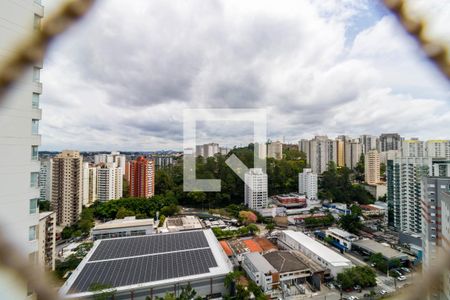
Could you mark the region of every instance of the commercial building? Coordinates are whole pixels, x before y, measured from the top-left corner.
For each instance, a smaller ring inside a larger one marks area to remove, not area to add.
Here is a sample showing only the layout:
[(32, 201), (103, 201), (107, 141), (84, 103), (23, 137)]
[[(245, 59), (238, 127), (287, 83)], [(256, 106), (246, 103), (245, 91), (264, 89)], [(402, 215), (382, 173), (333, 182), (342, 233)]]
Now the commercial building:
[(325, 234), (327, 237), (332, 239), (335, 245), (336, 246), (340, 249), (345, 250), (343, 251), (348, 251), (352, 249), (352, 243), (358, 240), (358, 236), (355, 235), (341, 229), (335, 227), (331, 227), (326, 230)]
[(53, 162), (51, 158), (40, 159), (39, 185), (40, 191), (40, 200), (43, 201), (51, 201), (52, 176), (52, 164)]
[(122, 198), (123, 192), (123, 169), (116, 166), (116, 163), (104, 163), (100, 165), (97, 169), (97, 194), (98, 200), (102, 202)]
[(352, 250), (360, 252), (368, 256), (374, 254), (381, 253), (384, 259), (388, 261), (398, 259), (401, 261), (405, 261), (409, 259), (409, 256), (406, 254), (398, 251), (388, 245), (381, 244), (372, 239), (361, 239), (361, 240), (353, 242), (352, 246)]
[(65, 299), (92, 299), (94, 294), (90, 289), (93, 283), (109, 286), (115, 290), (115, 299), (125, 299), (142, 300), (148, 298), (164, 297), (166, 293), (173, 293), (176, 298), (189, 283), (200, 297), (221, 297), (225, 292), (224, 280), (227, 274), (233, 270), (231, 263), (211, 230), (196, 230), (182, 232), (110, 239), (106, 240), (97, 240), (91, 250), (61, 288), (60, 293)]
[(101, 224), (95, 226), (92, 230), (92, 234), (93, 240), (106, 239), (131, 236), (148, 235), (155, 233), (155, 223), (153, 219), (137, 219), (134, 217), (126, 217), (123, 219), (118, 219), (114, 220)]
[(51, 270), (55, 270), (56, 246), (56, 216), (55, 212), (44, 212), (39, 214), (38, 239), (38, 258), (39, 264), (47, 269)]
[(129, 188), (131, 197), (142, 197), (149, 198), (154, 195), (154, 189), (155, 169), (154, 160), (150, 159), (140, 156), (136, 160), (130, 161), (129, 167), (130, 171), (130, 177)]
[(310, 237), (303, 233), (290, 230), (285, 230), (280, 233), (278, 240), (278, 244), (288, 249), (297, 250), (320, 265), (328, 270), (330, 275), (335, 277), (339, 273), (352, 266), (351, 262), (346, 258)]
[(201, 229), (203, 228), (202, 222), (200, 220), (197, 216), (193, 216), (187, 215), (189, 216), (182, 216), (170, 217), (166, 218), (164, 223), (160, 229), (158, 230), (161, 232), (174, 232), (190, 230)]
[(87, 162), (84, 162), (83, 165), (83, 171), (82, 169), (83, 175), (82, 174), (83, 182), (83, 198), (82, 202), (84, 206), (89, 206), (93, 204), (98, 199), (97, 190), (97, 167), (91, 165)]
[(398, 157), (393, 160), (388, 160), (387, 171), (387, 191), (388, 213), (388, 224), (398, 231), (410, 233), (422, 233), (421, 227), (422, 223), (421, 214), (421, 202), (422, 194), (421, 189), (422, 177), (431, 175), (432, 167), (432, 162), (431, 158), (402, 157)]
[(274, 142), (268, 143), (267, 148), (267, 157), (272, 158), (279, 160), (283, 158), (283, 145), (280, 141), (276, 141)]
[[(7, 94), (0, 102), (0, 180), (1, 184), (0, 195), (0, 204), (2, 232), (7, 233), (9, 241), (13, 243), (23, 256), (29, 257), (31, 263), (36, 262), (38, 249), (37, 230), (39, 221), (38, 204), (40, 193), (38, 182), (40, 167), (38, 150), (41, 140), (38, 128), (42, 113), (39, 104), (39, 98), (42, 92), (42, 84), (40, 78), (40, 72), (43, 66), (41, 61), (32, 66), (26, 68), (25, 74), (9, 89)], [(0, 1), (0, 55), (3, 59), (16, 54), (16, 47), (35, 30), (39, 30), (40, 21), (44, 13), (43, 6), (35, 1), (30, 1), (8, 0), (10, 1)], [(9, 289), (6, 294), (1, 295), (5, 299), (24, 299), (27, 295), (27, 287), (15, 281), (10, 285), (19, 285), (22, 289), (15, 291)], [(4, 276), (4, 287), (10, 286), (5, 275)]]
[(401, 149), (401, 145), (402, 139), (399, 134), (395, 133), (384, 133), (386, 134), (381, 134), (379, 141), (380, 147), (380, 151), (383, 152), (391, 150), (399, 150)]
[(312, 169), (303, 169), (303, 172), (299, 174), (299, 193), (304, 194), (305, 194), (307, 198), (311, 200), (315, 200), (317, 199), (318, 187), (318, 176), (312, 172)]
[[(442, 255), (443, 251), (448, 251), (450, 248), (450, 231), (448, 226), (450, 215), (448, 209), (448, 205), (450, 202), (450, 177), (424, 177), (422, 186), (423, 190), (422, 209), (423, 224), (422, 233), (423, 261), (423, 269), (424, 273), (428, 272), (434, 268), (441, 262), (437, 260), (439, 255)], [(430, 295), (430, 299), (442, 299), (438, 296), (434, 295)]]
[(78, 151), (65, 150), (53, 158), (52, 181), (52, 207), (56, 214), (57, 225), (65, 226), (69, 226), (75, 223), (79, 218), (82, 207), (82, 169), (83, 159)]
[(374, 185), (379, 183), (380, 181), (380, 159), (379, 154), (377, 150), (369, 150), (365, 155), (365, 181), (367, 184)]
[(244, 185), (245, 193), (245, 203), (249, 208), (254, 209), (266, 208), (268, 204), (268, 187), (267, 174), (264, 173), (261, 168), (250, 168), (249, 171), (245, 173), (245, 187)]

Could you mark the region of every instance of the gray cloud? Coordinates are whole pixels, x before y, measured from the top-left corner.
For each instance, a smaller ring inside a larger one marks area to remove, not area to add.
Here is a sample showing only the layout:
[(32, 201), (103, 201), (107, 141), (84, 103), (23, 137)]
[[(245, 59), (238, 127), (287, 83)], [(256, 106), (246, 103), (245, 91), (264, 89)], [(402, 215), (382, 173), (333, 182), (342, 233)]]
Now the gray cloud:
[[(52, 46), (43, 71), (44, 93), (42, 101), (44, 114), (42, 124), (43, 148), (119, 149), (144, 150), (165, 148), (182, 149), (182, 109), (187, 108), (209, 107), (222, 108), (267, 108), (269, 113), (268, 133), (274, 139), (286, 138), (292, 141), (318, 133), (377, 134), (387, 130), (430, 137), (443, 135), (450, 124), (449, 89), (417, 52), (417, 47), (396, 26), (392, 17), (386, 17), (367, 1), (283, 1), (279, 3), (264, 1), (248, 3), (240, 1), (155, 1), (134, 1), (124, 5), (123, 0), (102, 1), (83, 22)], [(202, 126), (202, 137), (230, 143), (234, 140), (247, 140), (249, 132), (247, 127), (230, 125), (223, 131), (218, 125)], [(357, 13), (379, 14), (378, 21), (372, 24), (358, 24)], [(354, 39), (348, 40), (348, 31), (360, 28)], [(416, 129), (407, 124), (417, 124)]]

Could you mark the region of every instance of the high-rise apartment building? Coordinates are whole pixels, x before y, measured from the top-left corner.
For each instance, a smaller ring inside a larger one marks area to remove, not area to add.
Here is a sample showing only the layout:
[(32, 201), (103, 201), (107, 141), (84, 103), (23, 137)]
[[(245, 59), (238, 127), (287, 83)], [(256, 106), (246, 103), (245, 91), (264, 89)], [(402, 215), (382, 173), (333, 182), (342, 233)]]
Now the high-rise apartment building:
[(126, 162), (126, 156), (116, 151), (114, 151), (109, 154), (98, 154), (94, 156), (94, 164), (96, 165), (100, 164), (115, 163), (117, 167), (121, 168), (122, 169), (122, 173), (125, 174)]
[(39, 185), (40, 191), (40, 200), (43, 201), (51, 201), (51, 196), (52, 174), (52, 164), (53, 162), (51, 158), (40, 159)]
[(274, 141), (276, 142), (272, 142), (267, 145), (267, 157), (269, 158), (273, 158), (279, 160), (283, 158), (283, 144), (279, 141)]
[(317, 174), (312, 173), (312, 169), (303, 169), (303, 172), (299, 174), (299, 193), (304, 194), (305, 194), (307, 198), (311, 200), (315, 200), (317, 199), (318, 187), (318, 178)]
[(98, 200), (103, 202), (115, 199), (120, 199), (123, 195), (123, 175), (122, 168), (116, 166), (116, 163), (112, 162), (113, 163), (109, 163), (101, 164), (97, 169), (97, 184), (96, 182), (97, 190), (97, 196)]
[(336, 152), (337, 158), (336, 165), (339, 167), (345, 167), (346, 155), (345, 149), (346, 151), (346, 145), (349, 139), (345, 136), (338, 136), (336, 139)]
[(154, 159), (156, 169), (166, 168), (172, 166), (174, 163), (174, 157), (172, 156), (168, 156), (164, 155), (162, 156), (158, 155), (158, 156), (151, 157)]
[(357, 165), (360, 159), (363, 152), (362, 147), (358, 139), (354, 139), (345, 143), (345, 166), (350, 169), (354, 169)]
[(426, 142), (425, 146), (427, 155), (430, 157), (435, 158), (443, 158), (450, 159), (450, 141), (448, 140), (430, 140)]
[(305, 139), (301, 139), (299, 142), (299, 150), (304, 153), (305, 153), (307, 162), (310, 166), (310, 144), (309, 140)]
[(268, 183), (267, 174), (265, 174), (261, 168), (250, 168), (245, 174), (245, 187), (244, 185), (245, 193), (245, 204), (251, 209), (257, 209), (266, 208), (268, 204)]
[(56, 216), (55, 212), (44, 212), (39, 214), (38, 239), (39, 250), (38, 255), (38, 260), (41, 265), (50, 270), (55, 271), (56, 245)]
[(83, 187), (82, 189), (83, 193), (82, 200), (82, 204), (87, 207), (93, 204), (98, 199), (97, 194), (97, 167), (91, 165), (87, 162), (83, 163), (82, 177)]
[(267, 148), (266, 143), (255, 143), (254, 146), (254, 151), (260, 160), (261, 159), (266, 159), (267, 155)]
[(365, 155), (365, 181), (367, 184), (374, 185), (379, 183), (380, 181), (380, 158), (379, 154), (377, 150), (369, 150)]
[(321, 174), (328, 169), (328, 165), (330, 161), (337, 162), (337, 152), (336, 150), (337, 146), (337, 142), (328, 138), (327, 136), (316, 136), (315, 138), (309, 141), (310, 150), (309, 148), (310, 156), (310, 166), (313, 173), (317, 174)]
[(371, 150), (378, 150), (378, 138), (377, 136), (367, 135), (361, 135), (359, 139), (362, 146), (362, 150), (364, 154), (368, 153)]
[(130, 171), (130, 180), (129, 184), (130, 194), (131, 197), (143, 197), (148, 198), (154, 196), (154, 181), (155, 169), (154, 160), (150, 159), (140, 156), (135, 160), (130, 162), (129, 167)]
[[(0, 195), (0, 207), (2, 232), (7, 233), (10, 241), (21, 251), (21, 255), (28, 256), (31, 262), (37, 262), (38, 249), (37, 230), (39, 219), (38, 203), (40, 196), (40, 191), (38, 183), (40, 168), (38, 156), (38, 149), (41, 142), (41, 137), (38, 130), (41, 117), (41, 110), (39, 104), (39, 98), (42, 92), (42, 84), (40, 78), (40, 71), (42, 67), (42, 61), (28, 68), (26, 73), (11, 88), (5, 98), (0, 101), (0, 180), (1, 184)], [(0, 2), (0, 57), (3, 59), (16, 53), (16, 48), (22, 40), (35, 30), (39, 30), (41, 20), (44, 14), (43, 6), (38, 1), (9, 0)], [(27, 295), (27, 290), (24, 283), (22, 290), (17, 292), (16, 297), (24, 299)], [(13, 299), (5, 295), (1, 295), (6, 299)]]
[[(422, 201), (422, 217), (423, 222), (422, 233), (423, 261), (423, 272), (428, 272), (434, 268), (440, 263), (437, 259), (439, 255), (450, 250), (450, 228), (449, 223), (450, 213), (449, 209), (450, 199), (450, 177), (424, 177), (422, 187), (423, 200)], [(447, 271), (440, 285), (441, 293), (437, 292), (430, 295), (429, 299), (443, 300), (447, 300), (450, 292), (449, 287), (448, 273)]]
[(384, 134), (381, 134), (380, 138), (379, 139), (379, 147), (381, 152), (383, 152), (391, 150), (399, 150), (401, 149), (401, 145), (402, 139), (399, 134), (395, 133), (388, 133)]
[(83, 198), (82, 191), (83, 181), (82, 171), (83, 159), (78, 151), (65, 150), (53, 158), (52, 181), (52, 207), (56, 214), (57, 225), (66, 226), (70, 226), (78, 220), (81, 212)]
[(428, 157), (428, 156), (425, 150), (424, 142), (416, 138), (412, 138), (409, 140), (403, 140), (401, 150), (403, 158), (404, 157)]
[(387, 191), (388, 213), (388, 219), (389, 225), (402, 232), (411, 233), (421, 233), (421, 204), (422, 196), (421, 185), (423, 177), (432, 175), (432, 161), (430, 158), (402, 157), (398, 157), (388, 161), (387, 170)]
[(196, 150), (195, 155), (197, 156), (201, 156), (205, 158), (212, 157), (214, 157), (214, 155), (220, 153), (219, 144), (215, 143), (207, 143), (209, 144), (198, 145), (196, 146)]

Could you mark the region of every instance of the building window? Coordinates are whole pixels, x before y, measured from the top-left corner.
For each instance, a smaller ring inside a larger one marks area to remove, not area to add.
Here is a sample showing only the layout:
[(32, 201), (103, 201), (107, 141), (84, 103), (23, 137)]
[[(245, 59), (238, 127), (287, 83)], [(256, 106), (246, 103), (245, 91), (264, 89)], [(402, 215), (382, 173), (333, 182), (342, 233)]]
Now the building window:
[(39, 120), (37, 119), (32, 119), (32, 133), (33, 135), (37, 135), (39, 132)]
[(29, 241), (33, 241), (36, 240), (36, 234), (37, 234), (36, 230), (36, 226), (34, 225), (35, 226), (30, 226), (29, 229), (29, 235), (28, 239)]
[(38, 212), (38, 199), (36, 198), (34, 199), (30, 199), (29, 206), (29, 214), (34, 214)]
[(36, 82), (40, 82), (40, 69), (37, 67), (33, 67), (33, 81)]
[(34, 17), (34, 23), (33, 25), (35, 30), (39, 30), (41, 27), (41, 23), (42, 17), (38, 15), (35, 14)]
[(39, 99), (40, 95), (37, 93), (33, 93), (32, 98), (32, 108), (39, 108)]
[(35, 188), (39, 187), (38, 186), (39, 172), (31, 172), (30, 177), (30, 187)]
[(32, 153), (31, 154), (31, 159), (34, 160), (38, 160), (38, 146), (31, 146)]

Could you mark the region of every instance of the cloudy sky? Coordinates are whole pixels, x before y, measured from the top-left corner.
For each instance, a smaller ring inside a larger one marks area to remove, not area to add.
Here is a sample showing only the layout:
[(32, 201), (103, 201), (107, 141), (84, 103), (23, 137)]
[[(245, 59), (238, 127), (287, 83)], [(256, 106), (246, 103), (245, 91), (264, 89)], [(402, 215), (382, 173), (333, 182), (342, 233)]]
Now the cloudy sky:
[[(183, 127), (183, 109), (192, 108), (267, 109), (267, 135), (273, 140), (292, 142), (318, 134), (378, 135), (383, 132), (398, 132), (407, 137), (416, 136), (423, 138), (450, 138), (450, 90), (447, 83), (423, 57), (413, 40), (406, 36), (395, 20), (376, 0), (318, 1), (167, 0), (105, 0), (99, 2), (85, 19), (52, 45), (42, 72), (44, 91), (42, 98), (43, 118), (41, 122), (42, 150), (76, 149), (83, 150), (135, 150), (182, 149)], [(197, 133), (201, 141), (216, 141), (222, 144), (244, 144), (251, 141), (252, 123), (227, 121), (197, 123)], [(427, 34), (450, 44), (450, 4), (443, 1), (411, 0), (411, 12), (431, 20)], [(49, 9), (57, 2), (52, 0)]]

